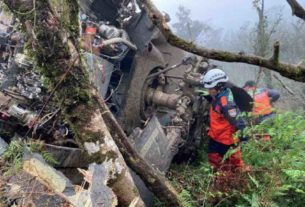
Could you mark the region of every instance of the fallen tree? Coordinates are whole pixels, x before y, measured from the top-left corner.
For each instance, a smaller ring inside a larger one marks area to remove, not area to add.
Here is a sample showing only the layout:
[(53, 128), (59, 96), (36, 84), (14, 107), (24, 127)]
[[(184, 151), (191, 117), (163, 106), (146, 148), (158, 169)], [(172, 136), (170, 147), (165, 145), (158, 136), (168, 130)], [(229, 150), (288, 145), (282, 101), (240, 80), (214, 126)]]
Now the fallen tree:
[[(91, 162), (100, 163), (110, 159), (115, 171), (112, 172), (111, 187), (115, 193), (121, 205), (128, 206), (136, 198), (140, 197), (139, 193), (130, 174), (127, 166), (117, 147), (108, 131), (100, 112), (98, 105), (91, 97), (92, 88), (89, 82), (86, 70), (82, 65), (81, 60), (77, 46), (77, 39), (79, 35), (78, 28), (78, 6), (77, 1), (62, 1), (63, 4), (53, 1), (36, 1), (35, 5), (31, 4), (32, 0), (28, 1), (14, 1), (6, 0), (5, 2), (12, 11), (16, 13), (19, 18), (28, 32), (31, 41), (26, 48), (31, 56), (35, 59), (36, 64), (36, 68), (45, 79), (48, 89), (51, 91), (49, 99), (53, 99), (58, 105), (62, 112), (61, 115), (72, 131), (77, 142), (81, 147), (87, 151), (88, 158)], [(144, 202), (140, 199), (136, 206), (144, 206)], [(35, 19), (33, 17), (35, 11)]]
[(138, 0), (139, 4), (145, 9), (150, 16), (155, 25), (158, 27), (168, 42), (169, 43), (174, 46), (191, 53), (210, 59), (227, 62), (234, 62), (245, 63), (262, 67), (270, 69), (277, 72), (286, 77), (296, 81), (305, 82), (305, 67), (300, 65), (294, 65), (286, 63), (279, 62), (279, 43), (277, 42), (275, 43), (272, 57), (268, 58), (264, 58), (252, 55), (247, 55), (240, 53), (235, 53), (226, 51), (210, 49), (204, 48), (182, 39), (175, 35), (166, 24), (165, 18), (163, 16), (160, 12), (154, 5), (151, 0)]
[[(81, 57), (77, 47), (79, 34), (78, 29), (78, 6), (77, 1), (66, 1), (62, 4), (55, 1), (36, 1), (34, 6), (31, 0), (26, 1), (24, 0), (16, 1), (4, 0), (11, 10), (17, 13), (29, 37), (28, 49), (35, 60), (40, 74), (46, 79), (47, 85), (51, 93), (47, 102), (52, 98), (56, 102), (61, 109), (62, 115), (64, 119), (69, 125), (78, 144), (88, 152), (88, 160), (98, 163), (102, 163), (111, 161), (115, 170), (112, 174), (111, 187), (118, 198), (119, 202), (122, 206), (127, 206), (131, 204), (134, 206), (144, 206), (143, 201), (139, 197), (138, 191), (128, 171), (128, 168), (117, 146), (118, 145), (129, 165), (136, 172), (137, 172), (152, 191), (159, 199), (164, 201), (170, 206), (181, 206), (177, 193), (166, 180), (164, 176), (159, 174), (136, 153), (128, 142), (126, 136), (113, 117), (108, 114), (106, 118), (112, 128), (117, 127), (119, 133), (113, 133), (115, 143), (107, 128), (102, 115), (105, 115), (105, 106), (100, 104), (99, 99), (93, 98), (95, 93), (93, 87), (90, 85), (86, 68), (82, 64)], [(35, 18), (33, 19), (31, 14), (35, 11)], [(137, 203), (131, 203), (137, 199)]]

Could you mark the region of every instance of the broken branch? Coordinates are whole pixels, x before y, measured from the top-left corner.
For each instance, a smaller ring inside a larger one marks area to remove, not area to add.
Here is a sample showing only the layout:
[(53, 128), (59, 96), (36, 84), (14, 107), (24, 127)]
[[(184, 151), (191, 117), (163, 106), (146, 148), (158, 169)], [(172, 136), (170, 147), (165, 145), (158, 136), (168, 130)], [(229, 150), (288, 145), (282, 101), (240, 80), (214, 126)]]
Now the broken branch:
[(304, 20), (305, 22), (305, 9), (295, 0), (287, 0), (287, 1), (290, 6), (292, 10), (292, 14)]
[(291, 95), (295, 95), (295, 93), (281, 80), (278, 76), (274, 75), (273, 74), (274, 78), (276, 78), (282, 85)]
[(274, 44), (273, 56), (271, 57), (271, 61), (275, 62), (274, 63), (274, 64), (278, 64), (279, 62), (279, 58), (280, 46), (280, 42), (278, 41), (277, 40)]
[(166, 24), (162, 15), (156, 8), (153, 4), (151, 0), (139, 0), (140, 2), (151, 18), (153, 22), (160, 30), (163, 34), (167, 40), (169, 44), (191, 53), (210, 59), (227, 62), (236, 62), (249, 64), (271, 69), (272, 70), (278, 72), (282, 75), (288, 78), (301, 82), (305, 82), (305, 67), (279, 62), (276, 64), (272, 60), (252, 55), (239, 54), (231, 52), (219, 50), (209, 49), (202, 47), (196, 45), (180, 38), (174, 34), (172, 32)]

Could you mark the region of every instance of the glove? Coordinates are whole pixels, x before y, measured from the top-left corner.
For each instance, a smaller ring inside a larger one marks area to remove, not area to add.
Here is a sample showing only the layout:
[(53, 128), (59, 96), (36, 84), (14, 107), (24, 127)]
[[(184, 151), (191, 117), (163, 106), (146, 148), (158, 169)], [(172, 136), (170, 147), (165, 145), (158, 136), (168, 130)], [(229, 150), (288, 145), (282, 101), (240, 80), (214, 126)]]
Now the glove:
[(204, 90), (198, 89), (194, 91), (200, 96), (208, 96), (209, 94), (207, 90)]

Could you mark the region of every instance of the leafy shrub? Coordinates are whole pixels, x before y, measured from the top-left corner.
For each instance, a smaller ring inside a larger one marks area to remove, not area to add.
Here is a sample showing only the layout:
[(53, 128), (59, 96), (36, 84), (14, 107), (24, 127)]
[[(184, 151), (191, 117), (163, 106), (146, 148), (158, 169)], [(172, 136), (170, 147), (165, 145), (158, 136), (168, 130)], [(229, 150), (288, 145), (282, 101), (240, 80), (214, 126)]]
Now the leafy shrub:
[[(252, 171), (243, 175), (247, 182), (240, 182), (241, 188), (232, 188), (230, 192), (220, 192), (214, 185), (215, 177), (218, 175), (213, 174), (206, 160), (200, 160), (199, 166), (182, 165), (173, 167), (169, 174), (169, 177), (177, 188), (182, 192), (186, 191), (190, 194), (193, 200), (187, 198), (187, 205), (191, 204), (195, 206), (237, 206), (242, 207), (255, 206), (269, 207), (304, 206), (305, 202), (305, 117), (303, 113), (298, 113), (286, 112), (288, 113), (278, 114), (272, 121), (268, 120), (258, 125), (252, 125), (242, 132), (250, 138), (248, 142), (242, 144), (242, 152), (245, 163), (252, 166)], [(258, 135), (262, 135), (268, 133), (271, 137), (271, 141), (264, 141), (261, 139), (257, 139)]]

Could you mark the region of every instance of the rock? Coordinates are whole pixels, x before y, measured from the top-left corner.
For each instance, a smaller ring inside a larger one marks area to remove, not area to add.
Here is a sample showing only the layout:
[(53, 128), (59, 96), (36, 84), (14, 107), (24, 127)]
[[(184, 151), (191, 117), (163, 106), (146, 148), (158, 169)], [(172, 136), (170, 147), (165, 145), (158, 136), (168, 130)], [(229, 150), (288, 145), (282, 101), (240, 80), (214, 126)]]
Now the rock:
[[(79, 190), (75, 190), (75, 186), (73, 186), (70, 180), (66, 178), (63, 174), (47, 164), (39, 154), (31, 154), (25, 151), (23, 166), (23, 170), (31, 176), (35, 178), (42, 184), (58, 196), (71, 204), (76, 207), (114, 207), (118, 205), (117, 197), (113, 192), (107, 185), (108, 181), (111, 177), (112, 170), (116, 167), (111, 160), (107, 161), (99, 165), (94, 163), (89, 165), (89, 171), (80, 170), (84, 176), (85, 181), (89, 183), (89, 188), (86, 190), (80, 186)], [(15, 185), (18, 187), (11, 188), (11, 192), (20, 192), (13, 189), (22, 189), (22, 187)], [(42, 200), (42, 194), (41, 197)]]
[(23, 170), (29, 174), (35, 177), (42, 183), (50, 189), (57, 193), (63, 193), (66, 191), (73, 190), (73, 186), (72, 184), (64, 175), (47, 164), (39, 154), (27, 154), (26, 152), (23, 164)]

